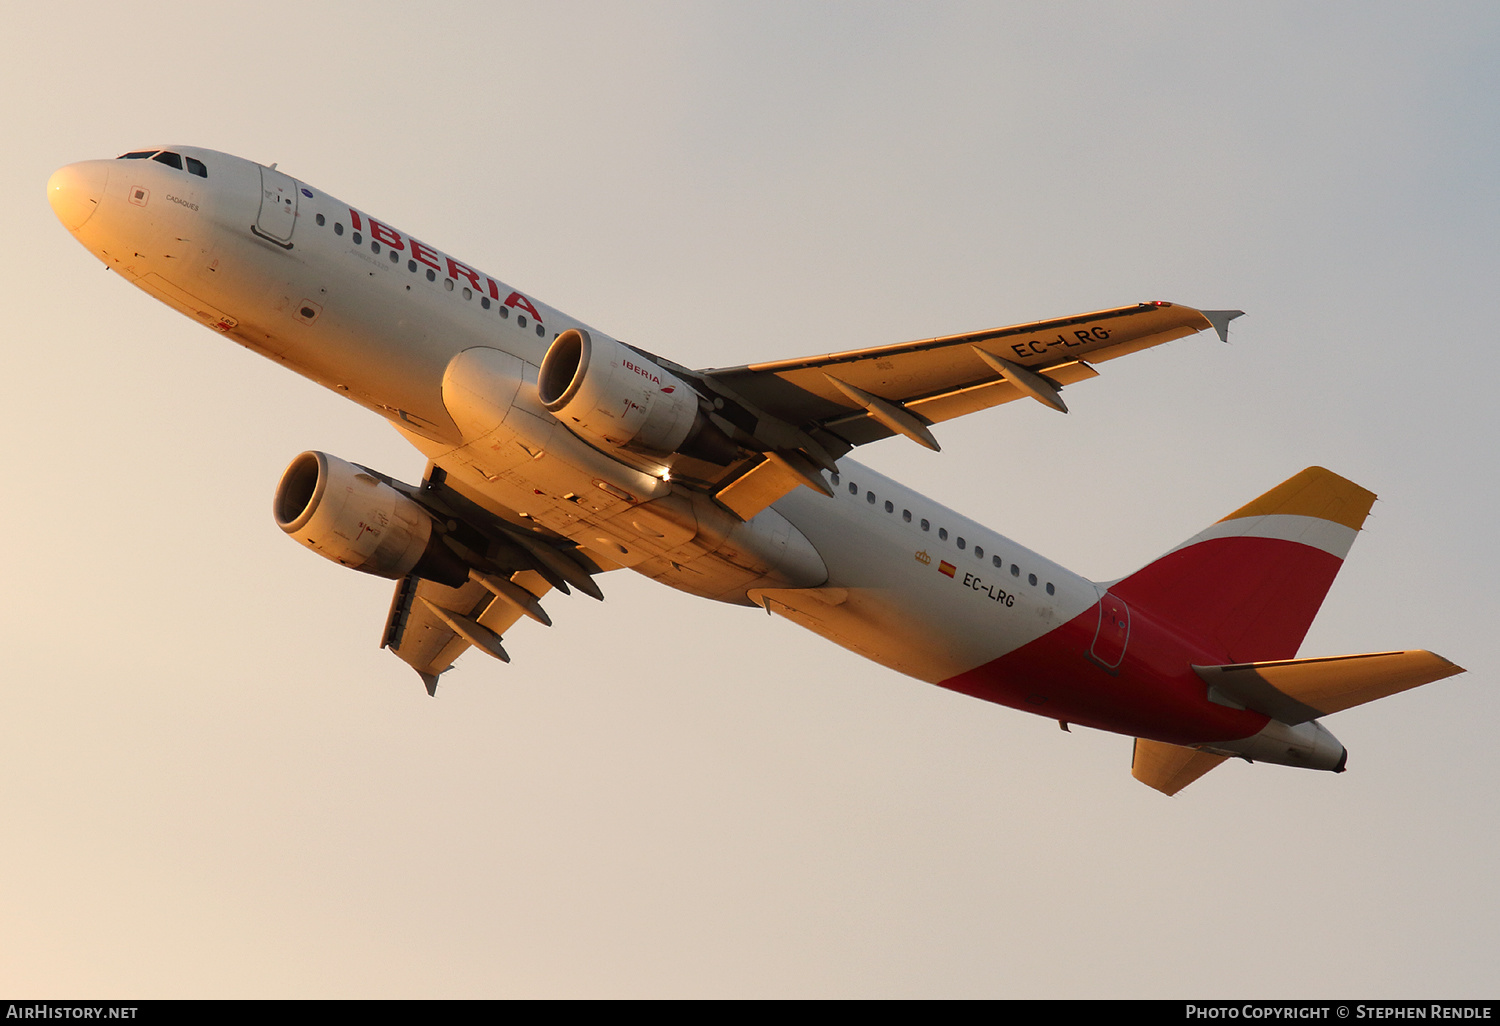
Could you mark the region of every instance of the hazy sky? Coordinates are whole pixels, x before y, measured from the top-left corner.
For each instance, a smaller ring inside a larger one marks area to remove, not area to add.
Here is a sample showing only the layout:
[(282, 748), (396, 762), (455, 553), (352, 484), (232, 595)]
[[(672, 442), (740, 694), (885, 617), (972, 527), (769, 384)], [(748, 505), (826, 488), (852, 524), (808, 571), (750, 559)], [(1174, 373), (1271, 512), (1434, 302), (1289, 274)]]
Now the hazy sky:
[[(10, 9), (0, 47), (5, 195), (0, 393), (12, 426), (2, 460), (11, 492), (0, 619), (10, 655), (0, 702), (0, 993), (31, 996), (1182, 996), (1494, 997), (1500, 942), (1496, 656), (1497, 344), (1500, 9), (1491, 3), (391, 3), (218, 5), (95, 1)], [(1469, 674), (1327, 720), (1351, 753), (1343, 776), (1230, 763), (1170, 800), (1129, 777), (1130, 739), (1056, 724), (905, 679), (759, 612), (701, 603), (625, 573), (605, 578), (606, 603), (554, 596), (551, 631), (524, 622), (507, 636), (511, 666), (468, 654), (430, 700), (409, 668), (377, 647), (391, 586), (315, 559), (274, 527), (269, 500), (284, 464), (312, 447), (415, 481), (423, 460), (380, 420), (204, 330), (104, 271), (53, 218), (43, 186), (58, 165), (174, 141), (224, 150), (280, 167), (626, 340), (699, 368), (805, 355), (1156, 300), (1245, 309), (1228, 345), (1200, 336), (1115, 363), (1068, 393), (1069, 417), (1023, 402), (941, 426), (941, 455), (896, 438), (858, 457), (1088, 576), (1118, 578), (1305, 466), (1325, 464), (1381, 497), (1302, 654), (1427, 647), (1469, 668)]]

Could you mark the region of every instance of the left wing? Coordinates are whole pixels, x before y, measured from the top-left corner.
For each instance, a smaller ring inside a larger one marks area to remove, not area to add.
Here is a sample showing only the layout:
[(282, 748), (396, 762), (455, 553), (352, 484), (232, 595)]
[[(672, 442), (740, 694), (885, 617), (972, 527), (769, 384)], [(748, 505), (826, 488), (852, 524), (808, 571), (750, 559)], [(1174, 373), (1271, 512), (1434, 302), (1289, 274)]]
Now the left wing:
[(431, 696), (435, 694), (438, 678), (471, 645), (506, 663), (510, 660), (501, 643), (505, 632), (524, 615), (550, 626), (550, 621), (537, 602), (551, 587), (539, 574), (525, 570), (507, 579), (476, 572), (469, 581), (457, 589), (410, 575), (397, 583), (381, 646), (390, 649), (418, 673)]
[[(554, 587), (567, 595), (573, 587), (597, 599), (604, 597), (592, 577), (603, 569), (573, 546), (522, 531), (489, 512), (449, 481), (445, 471), (430, 463), (421, 488), (400, 487), (446, 527), (441, 543), (469, 567), (467, 580), (454, 586), (411, 573), (397, 582), (381, 643), (414, 668), (431, 696), (435, 694), (439, 676), (470, 646), (504, 662), (511, 661), (502, 644), (504, 635), (523, 615), (547, 627), (553, 623), (538, 601)], [(394, 487), (401, 484), (383, 476), (382, 480)]]
[(834, 461), (855, 446), (899, 434), (935, 450), (939, 446), (929, 426), (1026, 396), (1066, 413), (1059, 391), (1065, 386), (1098, 375), (1092, 365), (1212, 328), (1226, 341), (1228, 324), (1242, 311), (1205, 311), (1159, 301), (1076, 316), (802, 359), (693, 372), (677, 368), (713, 400), (719, 425), (735, 442), (762, 455), (736, 464), (716, 479), (701, 467), (685, 468), (688, 477), (707, 477), (721, 502), (746, 519), (801, 483), (827, 492), (819, 471), (834, 469)]

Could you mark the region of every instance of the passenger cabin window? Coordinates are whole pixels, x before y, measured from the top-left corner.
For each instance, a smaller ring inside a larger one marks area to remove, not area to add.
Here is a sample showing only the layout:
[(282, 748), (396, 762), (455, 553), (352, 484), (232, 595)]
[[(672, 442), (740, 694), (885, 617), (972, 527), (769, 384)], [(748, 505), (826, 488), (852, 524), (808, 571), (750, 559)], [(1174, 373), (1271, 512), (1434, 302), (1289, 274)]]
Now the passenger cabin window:
[(939, 528), (938, 532), (940, 540), (947, 540), (948, 536), (948, 532), (946, 528)]
[(181, 158), (179, 154), (163, 151), (155, 155), (154, 159), (171, 167), (178, 170), (182, 170), (183, 166)]

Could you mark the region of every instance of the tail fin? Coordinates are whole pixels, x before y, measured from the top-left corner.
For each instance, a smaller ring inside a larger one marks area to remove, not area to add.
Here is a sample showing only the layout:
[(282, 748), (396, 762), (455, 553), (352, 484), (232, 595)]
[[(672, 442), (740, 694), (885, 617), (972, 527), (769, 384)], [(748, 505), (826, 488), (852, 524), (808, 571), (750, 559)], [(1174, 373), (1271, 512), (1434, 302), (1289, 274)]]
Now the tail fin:
[(1226, 663), (1292, 659), (1376, 498), (1375, 494), (1321, 467), (1307, 468), (1109, 589), (1120, 599), (1188, 630), (1220, 651)]

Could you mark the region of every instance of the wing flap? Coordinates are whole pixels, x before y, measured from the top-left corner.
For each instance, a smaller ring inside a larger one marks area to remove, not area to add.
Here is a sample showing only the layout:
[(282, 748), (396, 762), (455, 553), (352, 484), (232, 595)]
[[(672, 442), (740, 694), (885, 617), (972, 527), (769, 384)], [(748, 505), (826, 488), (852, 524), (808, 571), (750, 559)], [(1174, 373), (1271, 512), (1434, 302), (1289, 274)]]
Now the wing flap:
[(784, 461), (777, 461), (767, 458), (716, 493), (716, 498), (739, 517), (747, 521), (764, 509), (802, 484), (804, 480), (789, 468)]
[[(478, 580), (470, 580), (458, 589), (409, 576), (397, 584), (382, 644), (407, 663), (421, 676), (430, 694), (435, 693), (437, 680), (472, 644), (464, 635), (471, 622), (490, 632), (499, 640), (522, 615), (528, 615), (523, 603), (495, 593)], [(549, 584), (538, 574), (528, 571), (514, 574), (509, 581), (538, 599), (547, 592)], [(488, 647), (482, 649), (494, 656)]]
[(1214, 666), (1193, 666), (1194, 671), (1214, 690), (1240, 705), (1291, 725), (1312, 720), (1464, 672), (1463, 668), (1425, 649)]

